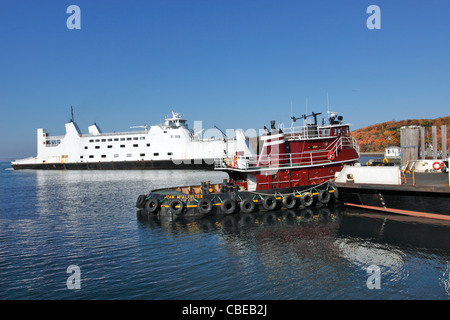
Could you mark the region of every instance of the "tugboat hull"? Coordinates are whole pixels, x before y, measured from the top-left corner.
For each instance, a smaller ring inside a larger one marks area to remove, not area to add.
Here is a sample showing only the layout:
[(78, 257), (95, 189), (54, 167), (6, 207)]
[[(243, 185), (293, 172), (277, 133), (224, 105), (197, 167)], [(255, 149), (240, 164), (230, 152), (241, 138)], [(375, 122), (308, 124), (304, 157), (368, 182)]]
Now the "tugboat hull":
[[(267, 190), (260, 192), (241, 191), (235, 188), (224, 190), (224, 184), (220, 184), (212, 185), (207, 184), (200, 186), (194, 186), (182, 187), (171, 189), (155, 190), (146, 195), (140, 195), (137, 200), (136, 207), (150, 214), (194, 216), (202, 215), (244, 213), (249, 213), (257, 211), (270, 211), (277, 210), (282, 208), (291, 209), (302, 206), (309, 207), (318, 204), (326, 205), (334, 199), (333, 194), (335, 190), (327, 184), (316, 185), (312, 186), (305, 186), (298, 188), (286, 188)], [(207, 191), (202, 193), (195, 193), (195, 191), (202, 188)]]

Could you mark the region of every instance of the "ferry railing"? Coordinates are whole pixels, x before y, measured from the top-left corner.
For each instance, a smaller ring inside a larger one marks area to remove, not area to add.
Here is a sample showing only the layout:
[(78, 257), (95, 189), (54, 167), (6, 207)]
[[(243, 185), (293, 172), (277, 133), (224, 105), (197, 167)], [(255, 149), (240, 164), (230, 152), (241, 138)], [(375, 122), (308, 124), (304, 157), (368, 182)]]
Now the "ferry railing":
[(81, 134), (80, 137), (90, 137), (92, 138), (110, 136), (115, 136), (132, 135), (145, 134), (149, 131), (135, 130), (137, 131), (117, 132), (101, 133), (93, 135), (89, 133)]

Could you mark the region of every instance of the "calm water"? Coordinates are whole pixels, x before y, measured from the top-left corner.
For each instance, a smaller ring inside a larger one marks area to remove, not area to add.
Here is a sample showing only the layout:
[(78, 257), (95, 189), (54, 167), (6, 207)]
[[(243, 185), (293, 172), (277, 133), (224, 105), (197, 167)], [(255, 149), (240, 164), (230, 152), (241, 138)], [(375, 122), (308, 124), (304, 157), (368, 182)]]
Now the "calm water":
[[(396, 216), (387, 216), (335, 207), (276, 212), (269, 214), (237, 215), (207, 219), (161, 219), (138, 214), (134, 206), (138, 195), (156, 187), (196, 183), (203, 180), (220, 182), (224, 175), (216, 172), (154, 171), (11, 171), (7, 162), (2, 162), (0, 173), (1, 184), (0, 223), (0, 299), (296, 299), (450, 299), (450, 225), (420, 221)], [(68, 269), (73, 264), (80, 268), (81, 289), (67, 289)], [(377, 277), (371, 284), (379, 283), (379, 288), (369, 289), (366, 283), (371, 276)], [(379, 267), (379, 274), (367, 273), (371, 265)]]

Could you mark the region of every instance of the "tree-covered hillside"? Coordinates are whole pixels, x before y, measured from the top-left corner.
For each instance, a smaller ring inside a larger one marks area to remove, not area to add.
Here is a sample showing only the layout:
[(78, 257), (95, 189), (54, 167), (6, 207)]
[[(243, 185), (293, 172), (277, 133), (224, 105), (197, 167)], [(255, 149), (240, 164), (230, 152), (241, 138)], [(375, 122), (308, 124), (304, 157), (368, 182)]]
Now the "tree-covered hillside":
[(352, 136), (358, 141), (361, 152), (383, 152), (387, 146), (400, 146), (400, 129), (404, 126), (411, 126), (416, 125), (425, 127), (426, 136), (425, 140), (425, 144), (432, 143), (432, 126), (437, 126), (437, 138), (438, 150), (440, 150), (442, 145), (441, 138), (441, 125), (447, 125), (447, 150), (450, 150), (450, 138), (448, 135), (450, 128), (450, 116), (432, 119), (420, 119), (396, 121), (390, 121), (355, 130), (352, 132)]

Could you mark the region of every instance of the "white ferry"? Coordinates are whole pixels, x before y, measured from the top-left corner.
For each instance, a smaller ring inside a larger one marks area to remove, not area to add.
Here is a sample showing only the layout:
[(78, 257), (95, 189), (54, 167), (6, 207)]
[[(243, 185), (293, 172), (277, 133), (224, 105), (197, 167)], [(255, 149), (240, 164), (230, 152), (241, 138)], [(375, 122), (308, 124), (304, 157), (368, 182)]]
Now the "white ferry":
[(197, 133), (188, 128), (186, 121), (179, 114), (172, 111), (172, 116), (166, 118), (163, 124), (152, 125), (148, 131), (146, 126), (142, 126), (143, 131), (103, 133), (96, 124), (89, 126), (89, 133), (83, 135), (73, 119), (64, 125), (66, 132), (64, 136), (50, 136), (46, 129), (37, 128), (37, 156), (13, 161), (10, 163), (14, 169), (55, 169), (59, 170), (70, 169), (105, 169), (109, 170), (122, 169), (214, 169), (214, 159), (223, 157), (244, 156), (255, 156), (242, 130), (237, 130), (235, 138), (201, 138), (201, 132)]

